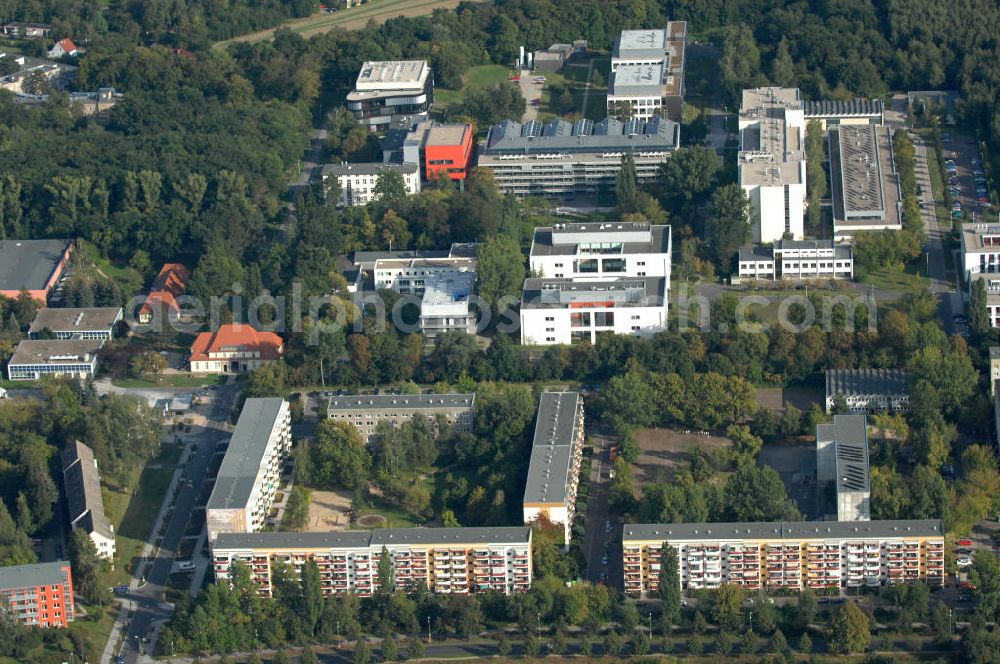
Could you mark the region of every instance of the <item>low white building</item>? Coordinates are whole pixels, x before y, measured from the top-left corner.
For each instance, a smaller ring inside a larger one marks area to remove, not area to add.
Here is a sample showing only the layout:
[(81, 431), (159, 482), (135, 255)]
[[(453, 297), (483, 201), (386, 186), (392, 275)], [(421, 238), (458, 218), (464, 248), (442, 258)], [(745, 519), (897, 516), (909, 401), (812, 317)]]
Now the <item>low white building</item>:
[(967, 280), (970, 275), (977, 273), (1000, 273), (1000, 224), (976, 223), (962, 224), (961, 235), (961, 249), (963, 260), (963, 273)]
[(29, 329), (28, 335), (30, 339), (36, 339), (43, 335), (44, 330), (48, 330), (56, 339), (65, 339), (108, 340), (112, 338), (115, 325), (122, 320), (123, 314), (121, 307), (84, 308), (70, 308), (46, 307), (38, 311)]
[(52, 340), (24, 340), (18, 343), (13, 356), (8, 361), (7, 371), (9, 380), (38, 380), (44, 377), (58, 377), (63, 376), (82, 379), (95, 376), (98, 363), (98, 354), (105, 341), (94, 339), (54, 339)]
[(663, 112), (666, 69), (663, 62), (653, 64), (635, 64), (621, 65), (611, 73), (607, 96), (608, 115), (622, 119), (648, 119), (659, 113)]
[(420, 192), (421, 188), (420, 164), (406, 163), (395, 164), (371, 163), (344, 163), (340, 164), (328, 164), (322, 168), (323, 187), (328, 193), (335, 179), (339, 188), (338, 207), (347, 207), (365, 205), (375, 200), (375, 188), (381, 176), (385, 173), (392, 171), (400, 173), (406, 186), (407, 194), (411, 195)]
[(250, 533), (260, 531), (268, 517), (280, 484), (281, 470), (291, 445), (291, 428), (289, 403), (280, 398), (251, 398), (246, 400), (221, 465), (213, 490), (206, 506), (206, 519), (208, 538), (211, 543), (221, 533)]
[(540, 398), (522, 508), (524, 523), (529, 524), (543, 518), (551, 523), (563, 526), (565, 547), (569, 546), (577, 496), (577, 490), (584, 437), (584, 413), (582, 396), (576, 392), (542, 392)]
[(530, 278), (525, 280), (520, 311), (521, 343), (527, 345), (573, 344), (581, 342), (595, 343), (598, 335), (611, 333), (638, 336), (651, 336), (667, 328), (668, 300), (668, 279), (664, 277), (623, 277), (604, 280)]
[(862, 414), (835, 415), (831, 423), (819, 424), (816, 429), (817, 481), (821, 490), (827, 483), (836, 483), (836, 521), (869, 521), (871, 517), (871, 496), (868, 442), (866, 416)]
[(738, 280), (753, 279), (772, 280), (791, 279), (795, 280), (824, 278), (831, 279), (853, 279), (853, 259), (852, 248), (847, 245), (836, 245), (830, 240), (778, 240), (771, 246), (755, 245), (740, 249), (738, 257)]
[(529, 256), (529, 266), (532, 272), (542, 277), (587, 279), (629, 277), (670, 277), (672, 244), (671, 226), (629, 222), (611, 223), (569, 223), (535, 229)]

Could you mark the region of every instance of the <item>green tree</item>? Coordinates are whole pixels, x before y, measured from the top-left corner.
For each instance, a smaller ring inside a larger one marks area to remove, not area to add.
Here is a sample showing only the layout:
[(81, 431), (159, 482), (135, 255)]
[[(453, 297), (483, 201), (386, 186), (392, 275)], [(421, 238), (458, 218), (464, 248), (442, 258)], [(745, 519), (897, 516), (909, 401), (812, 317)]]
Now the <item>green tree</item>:
[(501, 635), (497, 640), (497, 652), (500, 657), (506, 657), (512, 652), (512, 645), (510, 639), (504, 635)]
[(749, 218), (750, 212), (750, 202), (746, 193), (739, 184), (734, 183), (722, 186), (716, 190), (711, 199), (709, 217), (706, 227), (706, 240), (720, 268), (728, 269), (737, 250), (751, 239), (751, 230)]
[(713, 188), (722, 165), (721, 159), (715, 150), (702, 146), (681, 147), (672, 153), (671, 157), (661, 164), (659, 176), (664, 190), (665, 199), (682, 205), (697, 204), (704, 201)]
[(392, 560), (386, 546), (383, 545), (380, 555), (377, 568), (379, 585), (378, 590), (381, 595), (392, 595), (395, 591), (395, 580)]
[(425, 649), (424, 644), (420, 638), (416, 637), (413, 637), (408, 640), (406, 654), (409, 659), (421, 659), (424, 655)]
[(724, 583), (719, 587), (714, 596), (712, 607), (712, 619), (721, 626), (736, 627), (740, 625), (742, 621), (741, 607), (746, 597), (746, 592), (741, 586)]
[(373, 200), (380, 203), (389, 204), (406, 197), (408, 193), (406, 182), (401, 172), (394, 168), (389, 168), (380, 173), (377, 178), (376, 183), (372, 191), (373, 195)]
[(782, 38), (779, 43), (774, 57), (771, 63), (770, 76), (772, 83), (780, 87), (795, 87), (796, 80), (796, 76), (794, 64), (788, 49), (787, 40)]
[(106, 576), (107, 570), (107, 562), (98, 557), (96, 547), (86, 531), (80, 528), (75, 528), (72, 532), (70, 552), (74, 589), (91, 603), (100, 606), (110, 605), (111, 599)]
[(987, 305), (987, 297), (985, 283), (984, 279), (973, 279), (968, 310), (969, 310), (969, 328), (974, 334), (981, 335), (986, 333), (990, 328), (990, 324)]
[(869, 646), (871, 642), (871, 634), (869, 620), (863, 611), (853, 601), (848, 601), (838, 607), (834, 612), (831, 618), (828, 645), (830, 652), (836, 654), (850, 654), (864, 652)]
[[(821, 210), (821, 202), (828, 192), (827, 177), (823, 165), (825, 157), (825, 145), (824, 134), (821, 123), (817, 120), (811, 120), (807, 126), (806, 144), (808, 201), (806, 210), (808, 227), (811, 233), (818, 234), (824, 231), (820, 228)], [(785, 44), (784, 39), (780, 44)]]
[(813, 647), (812, 640), (808, 633), (804, 633), (800, 636), (798, 644), (798, 648), (801, 653), (811, 653)]
[(662, 545), (659, 581), (659, 593), (662, 604), (664, 619), (672, 623), (676, 623), (680, 617), (681, 602), (680, 567), (677, 549), (665, 541)]
[(323, 420), (317, 425), (315, 441), (311, 445), (313, 478), (317, 487), (324, 488), (340, 487), (350, 489), (361, 488), (367, 485), (371, 463), (371, 456), (358, 431), (352, 424), (343, 421)]
[(299, 664), (319, 664), (319, 660), (317, 656), (307, 644), (300, 653)]
[(723, 493), (726, 517), (736, 521), (764, 521), (797, 520), (802, 517), (788, 496), (780, 477), (774, 469), (768, 466), (761, 467), (751, 464), (744, 464), (727, 480)]
[(381, 651), (382, 659), (386, 662), (392, 662), (397, 659), (398, 651), (394, 638), (391, 634), (387, 633), (382, 640)]
[(648, 654), (650, 650), (650, 643), (649, 638), (645, 631), (640, 630), (631, 638), (631, 650), (633, 655), (640, 656), (644, 656)]
[(302, 568), (302, 596), (303, 600), (301, 610), (306, 633), (311, 636), (316, 634), (323, 608), (323, 591), (320, 571), (315, 558), (310, 557)]
[(522, 653), (527, 656), (534, 657), (538, 655), (541, 649), (541, 644), (539, 639), (533, 634), (529, 634), (527, 638), (524, 641), (522, 647)]
[(616, 200), (619, 215), (635, 212), (637, 208), (638, 182), (636, 168), (632, 152), (626, 152), (622, 159), (622, 165), (616, 177)]
[(943, 602), (938, 601), (932, 613), (932, 627), (934, 632), (935, 642), (941, 645), (947, 645), (952, 643), (954, 635), (954, 628), (952, 616), (952, 610)]
[(509, 298), (512, 303), (518, 299), (523, 285), (525, 273), (524, 259), (517, 240), (511, 237), (498, 235), (489, 239), (479, 247), (478, 255), (477, 284), (478, 293), (497, 314), (501, 298)]
[(362, 640), (359, 640), (356, 645), (353, 660), (354, 664), (370, 664), (372, 660), (371, 650), (366, 641)]
[(603, 641), (604, 653), (607, 656), (616, 657), (621, 654), (624, 646), (624, 639), (617, 631), (611, 630), (605, 636)]

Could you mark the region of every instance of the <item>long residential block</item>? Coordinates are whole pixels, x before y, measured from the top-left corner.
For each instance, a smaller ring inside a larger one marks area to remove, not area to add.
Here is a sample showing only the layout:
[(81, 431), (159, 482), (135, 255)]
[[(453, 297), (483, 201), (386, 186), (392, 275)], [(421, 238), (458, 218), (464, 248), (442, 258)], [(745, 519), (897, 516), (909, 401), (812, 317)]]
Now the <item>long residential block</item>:
[(372, 595), (380, 586), (378, 567), (384, 548), (391, 560), (395, 586), (399, 588), (422, 586), (432, 592), (465, 594), (493, 591), (509, 594), (529, 590), (532, 578), (531, 528), (527, 527), (469, 528), (417, 528), (301, 533), (222, 534), (212, 542), (212, 562), (217, 580), (228, 579), (233, 562), (246, 564), (262, 595), (270, 595), (272, 591), (272, 576), (276, 565), (289, 564), (298, 573), (309, 558), (318, 564), (324, 595), (351, 593), (364, 597)]
[(69, 622), (74, 620), (74, 600), (71, 569), (69, 561), (56, 561), (45, 563), (0, 567), (0, 601), (13, 619), (20, 623), (30, 626), (45, 627), (67, 627)]
[(250, 533), (260, 531), (273, 504), (275, 495), (280, 485), (281, 470), (291, 445), (290, 414), (289, 403), (280, 398), (252, 398), (246, 400), (224, 457), (212, 492), (206, 507), (206, 518), (209, 541), (224, 533)]
[(569, 545), (575, 509), (584, 436), (584, 420), (583, 399), (578, 392), (542, 392), (540, 398), (523, 501), (523, 518), (525, 523), (531, 523), (541, 518), (563, 527), (565, 546)]
[(920, 581), (937, 586), (944, 585), (944, 530), (940, 520), (845, 521), (660, 524), (625, 524), (623, 533), (624, 587), (628, 595), (639, 596), (657, 591), (659, 587), (662, 548), (665, 543), (677, 549), (681, 589), (685, 591), (717, 587), (724, 583), (740, 585), (750, 589), (785, 589), (858, 587)]
[(345, 421), (355, 426), (366, 443), (371, 442), (375, 435), (377, 423), (385, 421), (397, 427), (415, 417), (422, 416), (434, 423), (439, 415), (443, 416), (448, 426), (459, 432), (471, 431), (475, 412), (475, 393), (450, 393), (444, 394), (394, 395), (349, 395), (330, 398), (327, 414), (330, 419)]
[(98, 556), (113, 561), (116, 550), (114, 529), (104, 510), (98, 467), (93, 451), (87, 445), (75, 440), (63, 452), (62, 458), (64, 487), (70, 524), (71, 528), (81, 528), (87, 533), (94, 544)]

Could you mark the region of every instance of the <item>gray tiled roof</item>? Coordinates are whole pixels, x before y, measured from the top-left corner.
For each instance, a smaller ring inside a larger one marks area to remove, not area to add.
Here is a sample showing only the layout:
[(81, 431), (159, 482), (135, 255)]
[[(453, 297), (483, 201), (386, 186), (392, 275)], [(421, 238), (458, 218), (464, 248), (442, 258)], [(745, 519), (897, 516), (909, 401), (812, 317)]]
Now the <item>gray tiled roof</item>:
[(381, 395), (348, 395), (330, 398), (328, 411), (363, 409), (373, 411), (391, 409), (425, 409), (432, 410), (454, 408), (473, 408), (475, 400), (475, 393), (451, 393), (445, 394), (393, 395), (389, 394)]
[(832, 422), (817, 425), (817, 442), (832, 442), (836, 444), (836, 456), (837, 486), (838, 492), (870, 492), (870, 480), (869, 457), (866, 416), (862, 414), (835, 415)]
[(903, 369), (881, 369), (865, 368), (863, 369), (832, 369), (826, 371), (826, 393), (829, 398), (839, 394), (846, 396), (879, 394), (884, 395), (903, 395), (908, 394), (908, 386), (909, 374)]
[(925, 537), (943, 537), (944, 532), (941, 520), (923, 520), (839, 521), (711, 523), (646, 524), (625, 524), (623, 532), (623, 541), (656, 541), (696, 540), (711, 541), (783, 539), (814, 539), (837, 538), (847, 539)]
[(51, 562), (4, 567), (0, 567), (0, 591), (33, 587), (44, 585), (62, 585), (66, 579), (66, 574), (71, 564), (67, 561)]
[(19, 290), (23, 288), (30, 290), (40, 290), (44, 288), (48, 280), (55, 270), (70, 243), (68, 240), (0, 240), (0, 290)]
[(246, 506), (253, 489), (273, 427), (281, 412), (284, 400), (280, 398), (252, 398), (246, 400), (219, 471), (218, 476), (206, 509), (238, 509)]
[(540, 397), (523, 503), (564, 503), (570, 470), (573, 460), (573, 441), (576, 419), (581, 397), (577, 392), (543, 392)]
[(30, 327), (29, 333), (37, 333), (46, 328), (54, 332), (97, 331), (110, 330), (122, 314), (122, 309), (118, 307), (64, 308), (46, 307), (38, 311), (35, 318)]
[(113, 538), (114, 534), (109, 520), (105, 515), (98, 470), (93, 451), (87, 445), (75, 440), (63, 452), (63, 468), (64, 486), (70, 520), (73, 526), (83, 528), (89, 532), (96, 532), (107, 538)]
[(518, 527), (396, 528), (369, 530), (318, 532), (302, 532), (220, 533), (213, 543), (213, 550), (224, 550), (262, 548), (285, 549), (357, 548), (403, 545), (460, 545), (481, 543), (486, 544), (526, 544), (530, 542), (530, 527)]

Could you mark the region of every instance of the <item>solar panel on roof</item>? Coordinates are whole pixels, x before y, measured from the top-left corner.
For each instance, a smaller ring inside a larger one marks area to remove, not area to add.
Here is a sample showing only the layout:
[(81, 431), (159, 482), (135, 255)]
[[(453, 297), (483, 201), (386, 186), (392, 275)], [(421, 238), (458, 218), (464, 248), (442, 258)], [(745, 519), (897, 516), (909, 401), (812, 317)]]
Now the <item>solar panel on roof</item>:
[(580, 119), (573, 124), (572, 133), (573, 136), (578, 136), (589, 135), (593, 132), (594, 122), (588, 119)]
[(632, 135), (640, 133), (641, 123), (639, 119), (635, 118), (631, 118), (625, 123), (624, 128), (624, 135)]

